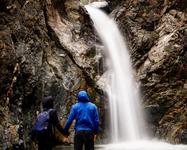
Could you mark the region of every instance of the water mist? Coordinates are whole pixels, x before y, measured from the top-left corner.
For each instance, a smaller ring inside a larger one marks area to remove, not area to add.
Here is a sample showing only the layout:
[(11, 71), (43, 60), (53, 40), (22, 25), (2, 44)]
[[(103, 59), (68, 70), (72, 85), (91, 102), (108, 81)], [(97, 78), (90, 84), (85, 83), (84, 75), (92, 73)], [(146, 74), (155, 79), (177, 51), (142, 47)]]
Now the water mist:
[(120, 141), (129, 140), (139, 140), (146, 136), (147, 134), (144, 128), (144, 123), (143, 116), (140, 105), (139, 94), (138, 88), (133, 76), (133, 73), (127, 47), (114, 21), (105, 15), (104, 13), (97, 9), (86, 5), (86, 9), (87, 9), (92, 19), (93, 19), (94, 25), (106, 49), (107, 63), (109, 71), (107, 82), (107, 87), (106, 87), (109, 99), (110, 109), (111, 123), (111, 129), (112, 141), (116, 142)]
[(145, 128), (145, 122), (141, 106), (139, 93), (138, 86), (134, 78), (129, 54), (128, 49), (120, 32), (114, 20), (110, 18), (104, 13), (100, 10), (87, 4), (86, 8), (89, 14), (91, 19), (93, 20), (94, 26), (101, 40), (105, 47), (106, 61), (108, 68), (108, 77), (106, 83), (106, 88), (109, 99), (110, 107), (110, 116), (111, 134), (112, 138), (111, 145), (107, 145), (104, 149), (113, 150), (166, 150), (183, 150), (187, 149), (185, 146), (179, 146), (181, 145), (173, 146), (173, 145), (161, 142), (148, 140), (148, 134)]

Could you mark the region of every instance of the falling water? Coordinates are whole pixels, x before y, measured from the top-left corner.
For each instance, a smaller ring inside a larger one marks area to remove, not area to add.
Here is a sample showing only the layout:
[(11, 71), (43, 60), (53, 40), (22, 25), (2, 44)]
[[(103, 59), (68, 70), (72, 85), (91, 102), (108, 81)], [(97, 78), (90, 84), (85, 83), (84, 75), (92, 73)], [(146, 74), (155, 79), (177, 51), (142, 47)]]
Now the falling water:
[(118, 142), (126, 140), (130, 141), (139, 140), (146, 136), (147, 134), (144, 128), (144, 124), (142, 112), (140, 107), (140, 103), (139, 94), (136, 82), (135, 82), (132, 69), (129, 55), (127, 47), (117, 26), (114, 21), (101, 11), (96, 8), (89, 6), (85, 6), (90, 15), (94, 23), (94, 25), (106, 49), (107, 63), (109, 71), (107, 85), (107, 91), (109, 99), (110, 105), (111, 127), (112, 142)]
[(122, 36), (119, 31), (117, 26), (114, 21), (101, 11), (100, 10), (89, 5), (85, 6), (85, 7), (94, 23), (94, 25), (105, 47), (106, 51), (106, 62), (108, 66), (108, 74), (107, 85), (106, 89), (108, 94), (110, 105), (111, 128), (112, 144), (105, 145), (97, 150), (151, 150), (187, 150), (187, 146), (183, 145), (173, 145), (156, 140), (151, 140), (147, 138), (148, 134), (146, 131), (144, 123), (143, 114), (141, 110), (141, 106), (140, 101), (138, 87), (134, 79), (133, 72), (131, 65), (130, 58), (127, 47)]

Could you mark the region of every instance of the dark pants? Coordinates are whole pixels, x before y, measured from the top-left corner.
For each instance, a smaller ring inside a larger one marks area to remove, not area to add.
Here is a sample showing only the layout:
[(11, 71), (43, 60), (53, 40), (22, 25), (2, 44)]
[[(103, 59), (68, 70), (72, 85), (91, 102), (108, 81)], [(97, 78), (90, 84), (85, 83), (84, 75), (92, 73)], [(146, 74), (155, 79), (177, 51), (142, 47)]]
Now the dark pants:
[(83, 144), (85, 148), (85, 150), (94, 150), (94, 134), (91, 132), (86, 131), (83, 131), (75, 133), (74, 142), (74, 150), (83, 150)]
[(53, 146), (51, 143), (47, 143), (47, 140), (44, 144), (44, 142), (39, 142), (38, 145), (38, 150), (52, 150)]
[(39, 134), (38, 137), (38, 150), (52, 150), (52, 149), (54, 145), (54, 136), (53, 138), (50, 134), (46, 133), (42, 133), (44, 134)]

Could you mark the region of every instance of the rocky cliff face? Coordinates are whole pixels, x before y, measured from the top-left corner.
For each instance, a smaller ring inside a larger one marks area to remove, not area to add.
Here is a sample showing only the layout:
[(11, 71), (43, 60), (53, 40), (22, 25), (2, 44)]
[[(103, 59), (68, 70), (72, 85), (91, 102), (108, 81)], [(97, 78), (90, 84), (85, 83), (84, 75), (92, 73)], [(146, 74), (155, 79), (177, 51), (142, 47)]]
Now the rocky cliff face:
[(161, 1), (153, 0), (149, 1), (143, 0), (125, 0), (119, 10), (113, 14), (120, 26), (128, 41), (132, 57), (132, 61), (137, 73), (137, 80), (139, 81), (143, 99), (148, 115), (148, 120), (152, 128), (153, 134), (170, 142), (175, 143), (186, 143), (186, 130), (187, 126), (186, 113), (187, 92), (186, 85), (187, 74), (186, 73), (187, 56), (186, 47), (187, 38), (186, 34), (187, 28), (187, 24), (186, 1), (171, 1), (167, 0)]
[[(0, 145), (0, 149), (4, 149), (13, 147), (30, 146), (29, 133), (36, 115), (36, 111), (40, 110), (40, 101), (46, 95), (52, 95), (56, 97), (56, 107), (62, 119), (62, 124), (67, 116), (67, 111), (72, 103), (76, 102), (76, 94), (79, 89), (86, 89), (90, 92), (91, 98), (98, 104), (100, 112), (103, 112), (102, 90), (102, 86), (97, 83), (105, 71), (103, 66), (102, 51), (102, 45), (95, 33), (88, 16), (82, 8), (80, 2), (76, 0), (48, 0), (44, 1), (36, 0), (2, 0), (0, 3), (0, 106)], [(186, 143), (187, 134), (186, 106), (187, 80), (187, 54), (186, 52), (187, 26), (186, 0), (174, 1), (165, 0), (161, 1), (153, 0), (148, 1), (144, 0), (126, 0), (124, 1), (109, 1), (111, 14), (115, 19), (128, 42), (134, 68), (136, 72), (137, 81), (139, 81), (145, 109), (148, 114), (148, 120), (154, 134), (171, 142), (176, 143)], [(80, 1), (84, 4), (88, 1)]]
[[(0, 8), (0, 59), (0, 115), (1, 119), (0, 124), (0, 149), (5, 149), (13, 146), (16, 147), (28, 146), (30, 141), (29, 137), (29, 133), (33, 124), (33, 120), (36, 116), (36, 112), (40, 109), (40, 102), (44, 96), (51, 95), (56, 97), (56, 107), (61, 117), (66, 119), (67, 115), (66, 108), (69, 109), (70, 105), (76, 101), (76, 94), (79, 89), (87, 89), (95, 102), (99, 104), (99, 98), (97, 92), (94, 88), (94, 77), (97, 75), (94, 69), (96, 62), (92, 63), (95, 55), (95, 53), (85, 51), (85, 49), (90, 49), (85, 40), (75, 37), (76, 27), (80, 25), (70, 21), (69, 10), (64, 10), (64, 4), (67, 9), (74, 4), (77, 8), (78, 5), (72, 1), (72, 5), (68, 0), (68, 4), (60, 2), (60, 6), (58, 1), (43, 1), (35, 0), (22, 1), (18, 0), (14, 1), (9, 1), (0, 1)], [(88, 55), (88, 57), (84, 57), (84, 55)], [(62, 11), (57, 11), (62, 9)]]

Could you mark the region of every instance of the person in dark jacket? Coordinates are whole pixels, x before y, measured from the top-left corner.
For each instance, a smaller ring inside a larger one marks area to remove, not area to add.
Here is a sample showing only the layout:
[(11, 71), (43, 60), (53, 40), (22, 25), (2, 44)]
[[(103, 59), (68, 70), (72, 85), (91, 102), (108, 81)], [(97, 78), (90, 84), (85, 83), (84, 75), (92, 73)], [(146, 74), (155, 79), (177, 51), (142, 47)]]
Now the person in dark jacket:
[(94, 150), (94, 140), (98, 131), (99, 121), (99, 117), (97, 107), (96, 105), (90, 102), (89, 97), (86, 91), (80, 91), (78, 94), (78, 103), (74, 104), (71, 109), (69, 116), (65, 124), (64, 129), (67, 133), (74, 119), (75, 121), (76, 119), (75, 128), (74, 126), (75, 131), (74, 144), (74, 150), (83, 150), (83, 144), (85, 148), (85, 150)]
[[(38, 149), (39, 150), (52, 150), (53, 145), (54, 147), (55, 135), (55, 126), (64, 136), (68, 136), (69, 133), (64, 130), (60, 123), (58, 118), (57, 111), (53, 108), (53, 104), (54, 98), (51, 96), (47, 96), (49, 97), (45, 97), (42, 103), (43, 109), (43, 111), (48, 111), (49, 113), (49, 126), (46, 132), (45, 132), (41, 134), (37, 135)], [(36, 133), (32, 133), (33, 135)]]

